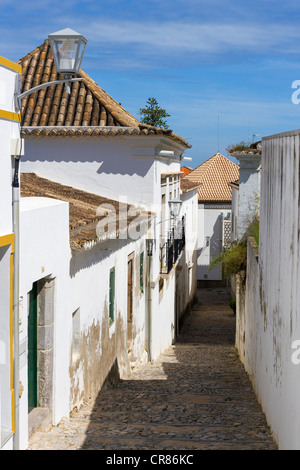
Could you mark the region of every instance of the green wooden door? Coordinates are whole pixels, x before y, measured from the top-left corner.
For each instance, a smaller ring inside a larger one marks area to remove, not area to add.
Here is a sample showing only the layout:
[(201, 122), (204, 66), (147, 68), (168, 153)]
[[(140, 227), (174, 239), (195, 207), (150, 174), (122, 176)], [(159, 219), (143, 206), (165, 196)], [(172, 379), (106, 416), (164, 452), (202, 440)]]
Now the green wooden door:
[(28, 412), (30, 412), (33, 408), (37, 407), (37, 283), (34, 283), (32, 291), (29, 294), (29, 306), (28, 329)]

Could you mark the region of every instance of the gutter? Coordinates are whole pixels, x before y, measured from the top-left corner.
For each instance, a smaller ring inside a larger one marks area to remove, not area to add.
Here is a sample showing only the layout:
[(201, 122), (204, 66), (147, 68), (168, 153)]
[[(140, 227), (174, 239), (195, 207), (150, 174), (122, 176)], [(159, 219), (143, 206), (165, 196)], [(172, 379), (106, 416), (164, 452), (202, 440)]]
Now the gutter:
[(23, 126), (22, 131), (27, 131), (31, 133), (32, 131), (39, 130), (55, 130), (59, 131), (64, 130), (80, 130), (84, 131), (89, 130), (114, 130), (118, 131), (119, 130), (132, 130), (138, 129), (138, 127), (120, 126), (75, 126), (77, 125), (71, 126), (65, 126), (62, 125), (58, 126)]

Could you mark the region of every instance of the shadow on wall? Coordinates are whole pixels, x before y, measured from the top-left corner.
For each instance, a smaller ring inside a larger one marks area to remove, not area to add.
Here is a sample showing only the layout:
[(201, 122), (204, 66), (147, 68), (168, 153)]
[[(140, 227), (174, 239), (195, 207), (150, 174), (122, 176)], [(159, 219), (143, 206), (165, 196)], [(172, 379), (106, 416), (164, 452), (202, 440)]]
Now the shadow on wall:
[(105, 242), (96, 244), (95, 246), (90, 249), (86, 250), (78, 251), (74, 252), (72, 257), (70, 261), (70, 277), (73, 278), (80, 271), (97, 265), (107, 258), (111, 256), (112, 252), (116, 252), (124, 247), (133, 241), (130, 239), (110, 239)]
[(64, 163), (92, 164), (94, 165), (98, 163), (100, 167), (95, 171), (99, 174), (128, 175), (137, 175), (143, 177), (147, 175), (153, 165), (153, 159), (146, 159), (132, 158), (136, 150), (127, 145), (122, 142), (114, 140), (99, 141), (99, 139), (74, 137), (52, 137), (48, 138), (42, 138), (33, 142), (31, 138), (26, 138), (25, 154), (22, 160), (25, 165), (24, 169), (26, 170), (26, 163), (44, 162), (55, 163)]
[[(222, 251), (222, 223), (223, 217), (221, 213), (217, 218), (213, 226), (212, 230), (212, 234), (209, 241), (209, 246), (205, 245), (198, 250), (197, 276), (198, 280), (222, 280), (222, 267), (217, 266), (210, 270), (211, 263), (215, 257), (219, 255)], [(205, 236), (205, 242), (206, 240), (206, 234)]]
[[(175, 325), (175, 338), (177, 339), (178, 336), (186, 317), (190, 312), (193, 306), (197, 300), (197, 285), (196, 278), (193, 282), (193, 268), (188, 266), (189, 258), (187, 255), (187, 250), (185, 249), (178, 265), (176, 268), (176, 288), (175, 307), (174, 311), (175, 315), (174, 319)], [(196, 249), (193, 252), (193, 263), (196, 268), (197, 256)]]

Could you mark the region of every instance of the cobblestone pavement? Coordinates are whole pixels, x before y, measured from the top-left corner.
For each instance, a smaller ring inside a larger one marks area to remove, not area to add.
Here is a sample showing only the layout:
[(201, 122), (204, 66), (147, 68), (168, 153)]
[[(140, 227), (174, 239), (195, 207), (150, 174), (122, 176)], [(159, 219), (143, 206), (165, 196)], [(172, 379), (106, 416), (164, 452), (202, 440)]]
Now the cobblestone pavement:
[(238, 357), (234, 344), (235, 318), (228, 304), (226, 289), (202, 289), (197, 292), (199, 301), (185, 321), (180, 335), (176, 344), (170, 347), (153, 363), (149, 363), (136, 369), (129, 380), (119, 381), (113, 388), (101, 391), (96, 402), (87, 402), (72, 417), (64, 418), (58, 426), (53, 428), (47, 433), (37, 433), (31, 437), (29, 450), (74, 450), (78, 449), (99, 450), (264, 450), (277, 448), (273, 441), (263, 413), (257, 401), (248, 377)]

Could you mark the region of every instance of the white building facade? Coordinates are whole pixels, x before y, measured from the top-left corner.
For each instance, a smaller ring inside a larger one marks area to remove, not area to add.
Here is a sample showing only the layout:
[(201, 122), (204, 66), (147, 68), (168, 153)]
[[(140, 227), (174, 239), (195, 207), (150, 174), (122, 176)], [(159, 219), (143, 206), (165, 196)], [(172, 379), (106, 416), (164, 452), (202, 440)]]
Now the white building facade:
[(237, 301), (237, 347), (246, 370), (250, 377), (258, 399), (266, 416), (279, 450), (300, 450), (299, 421), (300, 417), (299, 396), (300, 385), (299, 374), (299, 340), (300, 336), (299, 311), (300, 302), (299, 293), (299, 196), (300, 192), (299, 179), (299, 130), (296, 130), (263, 138), (261, 154), (261, 179), (259, 229), (259, 247), (251, 236), (248, 241), (246, 283), (239, 286)]
[(229, 183), (238, 178), (239, 174), (238, 166), (218, 152), (189, 173), (183, 179), (198, 184), (198, 245), (197, 278), (200, 285), (206, 286), (220, 283), (223, 279), (221, 266), (216, 266), (211, 269), (211, 263), (227, 246), (230, 241), (231, 233), (231, 203), (232, 195)]
[[(63, 329), (58, 320), (54, 322), (55, 349), (53, 353), (53, 398), (45, 397), (50, 405), (51, 423), (56, 424), (75, 407), (79, 407), (87, 397), (95, 397), (105, 383), (128, 376), (132, 367), (137, 363), (155, 359), (174, 342), (184, 315), (188, 311), (196, 297), (197, 190), (182, 194), (180, 187), (180, 157), (184, 149), (167, 140), (167, 149), (173, 153), (171, 157), (156, 156), (157, 147), (163, 143), (155, 137), (148, 140), (146, 156), (135, 156), (136, 138), (132, 142), (132, 152), (128, 151), (130, 138), (123, 147), (116, 136), (110, 140), (111, 154), (106, 146), (106, 158), (110, 161), (110, 155), (119, 152), (119, 166), (114, 187), (111, 180), (106, 194), (122, 203), (137, 199), (139, 204), (152, 214), (144, 231), (134, 230), (122, 239), (110, 237), (83, 250), (72, 250), (67, 262), (62, 267), (62, 275), (58, 276), (58, 267), (43, 271), (56, 288), (66, 292), (58, 306), (58, 294), (55, 293), (54, 318), (59, 318), (64, 324)], [(44, 167), (39, 160), (40, 147), (43, 142), (43, 155), (53, 155), (53, 137), (25, 137), (26, 148), (22, 163), (22, 172), (36, 173), (45, 178), (55, 178), (56, 183), (70, 184), (73, 177), (81, 191), (91, 190), (86, 168), (90, 168), (93, 191), (101, 195), (107, 175), (95, 171), (95, 165), (86, 165), (82, 180), (74, 161), (81, 143), (81, 137), (64, 137), (71, 148), (72, 160), (68, 167), (65, 149), (59, 154), (59, 146), (54, 150), (58, 161)], [(179, 225), (178, 243), (169, 237), (176, 222), (170, 211), (169, 200), (182, 197), (182, 205), (177, 221)], [(68, 253), (66, 242), (68, 238), (65, 234), (60, 245), (64, 252), (50, 257), (53, 264), (62, 265)], [(132, 184), (127, 186), (127, 168), (133, 161), (139, 166), (148, 169), (140, 174), (131, 174)], [(84, 139), (86, 160), (95, 154), (96, 138)], [(41, 281), (36, 275), (24, 290), (24, 298)], [(33, 413), (43, 414), (46, 403), (41, 408), (38, 396)], [(172, 242), (172, 259), (168, 266), (167, 250), (168, 242)], [(153, 240), (152, 256), (148, 256), (148, 239)], [(114, 293), (112, 313), (111, 304), (112, 274)], [(28, 303), (24, 302), (24, 313), (30, 314)], [(105, 161), (99, 161), (96, 166), (105, 168)], [(62, 210), (66, 203), (55, 201)], [(101, 155), (101, 138), (98, 138), (99, 154)], [(46, 239), (43, 246), (55, 245)], [(56, 313), (61, 309), (65, 310), (63, 316)], [(129, 193), (120, 193), (121, 186)], [(148, 188), (144, 196), (141, 187)], [(36, 138), (38, 143), (36, 152), (34, 142)], [(60, 172), (60, 164), (65, 169)], [(143, 177), (144, 183), (138, 182)]]
[[(15, 115), (12, 107), (14, 86), (11, 74), (21, 73), (20, 65), (10, 70), (5, 60), (4, 66), (0, 68), (2, 82), (7, 82), (7, 99), (2, 90), (3, 111), (0, 115), (3, 156), (1, 163), (1, 185), (3, 208), (0, 231), (1, 304), (6, 314), (1, 318), (0, 358), (1, 372), (1, 434), (4, 448), (26, 449), (30, 435), (38, 429), (49, 429), (90, 397), (95, 398), (105, 384), (128, 375), (135, 364), (155, 359), (176, 340), (181, 322), (196, 298), (197, 190), (182, 191), (180, 165), (187, 143), (173, 132), (141, 125), (98, 87), (94, 90), (89, 79), (85, 78), (86, 94), (100, 100), (87, 125), (27, 125), (28, 115), (35, 119), (36, 95), (26, 98), (22, 111), (24, 124), (21, 166), (19, 269), (17, 298), (18, 320), (16, 357), (12, 358), (13, 338), (11, 326), (13, 321), (12, 300), (12, 256), (15, 248), (11, 213), (13, 165), (10, 148), (12, 136), (18, 138), (20, 115)], [(117, 219), (123, 204), (129, 204), (126, 221), (119, 217), (116, 231), (108, 215), (108, 228), (100, 223), (112, 209), (118, 206)], [(172, 212), (169, 201), (180, 201), (180, 213)], [(12, 375), (17, 370), (17, 388), (15, 392), (12, 387)], [(91, 125), (97, 110), (102, 125)], [(30, 66), (26, 71), (26, 86), (30, 87), (29, 73), (34, 69)], [(104, 113), (108, 121), (102, 122)], [(48, 114), (51, 123), (52, 110)], [(11, 439), (14, 432), (17, 439)]]
[[(152, 336), (152, 359), (157, 358), (174, 339), (174, 316), (175, 276), (166, 271), (166, 244), (174, 222), (170, 212), (169, 201), (181, 197), (180, 180), (180, 168), (181, 156), (185, 148), (169, 138), (136, 136), (92, 137), (68, 137), (25, 135), (26, 151), (22, 163), (22, 171), (36, 174), (47, 179), (119, 201), (143, 208), (158, 215), (151, 225), (150, 237), (154, 242), (151, 271), (152, 283), (152, 303), (157, 306), (152, 315), (152, 327), (155, 332)], [(181, 210), (178, 221), (182, 221), (183, 213)], [(165, 150), (168, 156), (158, 155)], [(195, 234), (197, 228), (195, 220), (193, 224)], [(186, 211), (189, 218), (192, 211)], [(32, 132), (28, 127), (25, 132)], [(168, 281), (174, 276), (173, 282)]]
[(239, 162), (239, 180), (231, 182), (230, 185), (232, 189), (232, 207), (234, 214), (234, 218), (232, 221), (232, 240), (241, 240), (249, 227), (255, 218), (259, 217), (260, 197), (261, 173), (261, 142), (258, 142), (251, 145), (251, 146), (248, 150), (240, 151), (230, 151), (230, 155), (237, 159)]
[(13, 231), (12, 192), (12, 185), (14, 169), (14, 157), (12, 153), (13, 143), (20, 139), (20, 115), (16, 112), (13, 99), (16, 76), (21, 73), (21, 67), (0, 56), (0, 138), (1, 144), (0, 163), (1, 167), (0, 176), (1, 209), (0, 226), (0, 430), (1, 434), (0, 449), (11, 449), (13, 445), (13, 435), (15, 431), (15, 409), (14, 372), (14, 347), (13, 334), (14, 330), (13, 299), (13, 288), (14, 284), (13, 269), (15, 245), (15, 239)]

